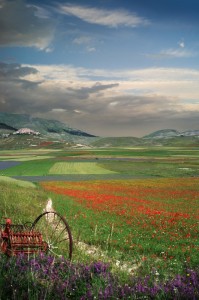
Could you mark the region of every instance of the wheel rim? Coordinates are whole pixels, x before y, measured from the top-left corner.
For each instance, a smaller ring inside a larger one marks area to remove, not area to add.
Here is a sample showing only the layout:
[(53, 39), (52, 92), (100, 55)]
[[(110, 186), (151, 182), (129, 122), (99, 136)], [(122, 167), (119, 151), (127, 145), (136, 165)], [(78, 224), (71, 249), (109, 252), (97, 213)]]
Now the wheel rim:
[(72, 237), (71, 232), (69, 226), (64, 217), (59, 214), (60, 213), (52, 212), (44, 212), (43, 214), (39, 215), (35, 221), (33, 222), (32, 227), (33, 230), (41, 233), (43, 241), (47, 243), (47, 252), (55, 256), (65, 256), (69, 258), (70, 260), (72, 257)]

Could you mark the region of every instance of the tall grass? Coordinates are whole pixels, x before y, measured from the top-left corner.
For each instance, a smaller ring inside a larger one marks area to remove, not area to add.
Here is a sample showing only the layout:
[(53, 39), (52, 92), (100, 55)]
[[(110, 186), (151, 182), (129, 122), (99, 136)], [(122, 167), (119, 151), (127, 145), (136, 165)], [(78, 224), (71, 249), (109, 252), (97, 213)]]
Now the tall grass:
[(73, 233), (76, 239), (82, 241), (88, 245), (94, 245), (101, 250), (90, 249), (96, 253), (95, 257), (104, 255), (105, 260), (111, 262), (113, 266), (118, 266), (118, 270), (143, 276), (149, 273), (152, 269), (156, 268), (158, 274), (158, 278), (167, 278), (175, 274), (183, 274), (186, 264), (194, 268), (199, 264), (198, 247), (198, 216), (197, 211), (199, 203), (198, 200), (199, 191), (198, 186), (198, 179), (161, 179), (157, 180), (141, 180), (87, 181), (77, 183), (65, 182), (50, 182), (42, 183), (43, 187), (48, 191), (55, 192), (51, 196), (54, 201), (54, 206), (60, 213), (65, 215), (72, 227)]
[(30, 221), (33, 221), (38, 215), (42, 213), (42, 211), (46, 205), (47, 197), (46, 193), (34, 185), (26, 182), (14, 180), (11, 179), (7, 182), (0, 182), (0, 216), (1, 220), (0, 223), (4, 223), (4, 217), (8, 217), (12, 219), (14, 224), (15, 223)]
[[(0, 259), (0, 300), (7, 300), (26, 299), (31, 300), (44, 299), (48, 300), (61, 299), (79, 299), (83, 300), (104, 299), (195, 299), (199, 298), (199, 270), (193, 269), (186, 265), (183, 274), (174, 274), (169, 278), (163, 280), (159, 277), (158, 270), (155, 266), (151, 269), (144, 259), (141, 268), (146, 268), (147, 273), (140, 278), (132, 273), (122, 277), (114, 271), (114, 264), (117, 264), (117, 260), (111, 260), (112, 246), (115, 230), (115, 226), (111, 219), (111, 226), (107, 226), (104, 232), (104, 248), (102, 252), (101, 258), (104, 262), (97, 261), (98, 256), (93, 256), (92, 251), (88, 252), (89, 248), (81, 248), (81, 243), (84, 232), (88, 223), (88, 216), (82, 206), (75, 203), (67, 197), (60, 196), (54, 196), (52, 201), (58, 209), (61, 201), (69, 204), (60, 211), (67, 219), (74, 235), (75, 241), (75, 249), (72, 263), (64, 258), (56, 258), (47, 255), (35, 256), (20, 256), (9, 259), (1, 254)], [(27, 221), (32, 221), (42, 212), (49, 194), (43, 191), (38, 187), (31, 188), (23, 187), (13, 183), (6, 183), (0, 183), (0, 217), (6, 216), (12, 218), (13, 223), (23, 223)], [(97, 245), (100, 232), (102, 229), (100, 225), (91, 227), (93, 233), (90, 243)], [(122, 272), (127, 270), (120, 268), (118, 269)], [(125, 262), (125, 251), (123, 258)], [(121, 262), (122, 256), (119, 257)]]
[(0, 183), (8, 183), (12, 185), (24, 187), (30, 188), (34, 188), (37, 186), (34, 183), (26, 181), (21, 180), (17, 180), (13, 178), (5, 176), (0, 176)]

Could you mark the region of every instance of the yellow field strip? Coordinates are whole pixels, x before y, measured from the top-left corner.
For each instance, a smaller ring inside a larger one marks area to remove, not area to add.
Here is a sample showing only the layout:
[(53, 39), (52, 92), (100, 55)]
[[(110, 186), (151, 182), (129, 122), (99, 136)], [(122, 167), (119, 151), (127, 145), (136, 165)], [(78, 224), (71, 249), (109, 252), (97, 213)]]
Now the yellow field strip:
[(49, 174), (113, 174), (118, 173), (103, 168), (98, 165), (97, 163), (93, 162), (58, 162), (53, 165), (49, 171)]

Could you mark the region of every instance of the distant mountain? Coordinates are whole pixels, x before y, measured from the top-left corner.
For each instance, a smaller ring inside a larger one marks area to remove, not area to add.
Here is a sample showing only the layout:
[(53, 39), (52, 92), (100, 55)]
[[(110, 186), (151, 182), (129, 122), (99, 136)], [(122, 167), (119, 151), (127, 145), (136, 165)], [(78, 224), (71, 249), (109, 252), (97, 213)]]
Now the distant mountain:
[(199, 130), (189, 130), (182, 132), (172, 129), (166, 129), (162, 130), (156, 131), (152, 133), (141, 138), (131, 137), (111, 137), (99, 138), (95, 141), (91, 143), (92, 146), (97, 147), (122, 147), (143, 146), (172, 146), (170, 147), (177, 146), (181, 147), (185, 146), (190, 147), (188, 146), (198, 147), (199, 145)]
[(188, 131), (181, 132), (180, 135), (183, 136), (198, 136), (199, 138), (199, 130), (186, 130)]
[(156, 138), (167, 138), (179, 136), (180, 134), (177, 130), (171, 129), (166, 129), (162, 130), (156, 131), (150, 134), (143, 137), (143, 138), (147, 139)]
[(8, 127), (12, 127), (14, 131), (15, 130), (18, 130), (22, 128), (29, 128), (35, 131), (39, 131), (42, 134), (48, 135), (53, 137), (53, 133), (54, 134), (62, 135), (62, 139), (66, 134), (66, 136), (70, 135), (88, 137), (95, 137), (95, 136), (77, 129), (74, 129), (67, 125), (60, 122), (56, 120), (50, 120), (39, 118), (35, 118), (29, 115), (23, 114), (0, 113), (0, 122), (2, 126)]
[(68, 148), (73, 147), (77, 148), (88, 147), (102, 147), (100, 148), (121, 147), (148, 146), (195, 146), (199, 147), (199, 130), (189, 130), (182, 132), (172, 129), (165, 129), (156, 131), (141, 138), (133, 137), (98, 137), (78, 129), (75, 129), (67, 125), (56, 120), (50, 120), (39, 118), (35, 118), (29, 115), (23, 114), (0, 113), (0, 149), (13, 149), (34, 148), (32, 147), (41, 148), (45, 147), (56, 148)]
[(7, 132), (12, 132), (17, 130), (17, 129), (11, 126), (7, 125), (4, 123), (0, 123), (0, 131)]
[(199, 137), (199, 130), (189, 130), (181, 132), (178, 131), (173, 129), (166, 129), (162, 130), (156, 131), (150, 134), (143, 137), (145, 139), (158, 139), (167, 138), (165, 139), (176, 137), (189, 137), (194, 136)]
[[(54, 145), (58, 145), (60, 143), (69, 145), (73, 146), (80, 145), (84, 146), (90, 144), (90, 142), (97, 139), (97, 137), (93, 135), (78, 129), (75, 129), (67, 125), (56, 120), (50, 120), (39, 118), (35, 118), (29, 115), (23, 114), (0, 113), (0, 137), (4, 139), (0, 144), (0, 148), (4, 147), (18, 148), (22, 148), (28, 146), (37, 146), (45, 144), (47, 141)], [(30, 132), (38, 132), (40, 136), (34, 137), (27, 134), (28, 130)], [(21, 133), (20, 136), (16, 133)]]

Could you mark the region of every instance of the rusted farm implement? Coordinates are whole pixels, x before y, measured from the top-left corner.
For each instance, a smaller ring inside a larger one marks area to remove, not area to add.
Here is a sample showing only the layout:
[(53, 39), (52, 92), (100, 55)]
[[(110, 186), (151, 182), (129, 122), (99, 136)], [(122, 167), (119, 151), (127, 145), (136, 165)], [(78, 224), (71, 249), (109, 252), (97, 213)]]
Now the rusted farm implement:
[(24, 224), (12, 224), (11, 219), (7, 218), (4, 224), (0, 224), (0, 235), (1, 251), (9, 256), (17, 255), (21, 253), (26, 254), (30, 254), (43, 252), (58, 256), (66, 255), (70, 260), (72, 256), (72, 237), (71, 232), (69, 226), (64, 217), (59, 214), (55, 212), (44, 212), (36, 218), (33, 223), (28, 222)]

